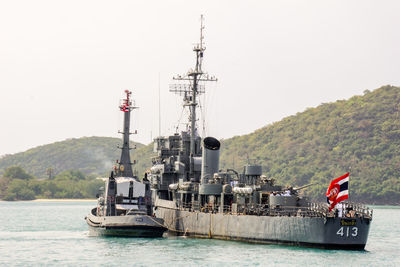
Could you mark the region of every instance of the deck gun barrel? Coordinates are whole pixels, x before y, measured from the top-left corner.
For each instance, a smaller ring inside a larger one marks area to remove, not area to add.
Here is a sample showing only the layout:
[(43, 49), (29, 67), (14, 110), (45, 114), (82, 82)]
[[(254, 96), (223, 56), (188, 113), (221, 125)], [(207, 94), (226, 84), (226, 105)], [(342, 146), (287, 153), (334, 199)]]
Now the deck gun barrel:
[(317, 183), (312, 183), (299, 187), (293, 188), (293, 190), (297, 191), (308, 187)]

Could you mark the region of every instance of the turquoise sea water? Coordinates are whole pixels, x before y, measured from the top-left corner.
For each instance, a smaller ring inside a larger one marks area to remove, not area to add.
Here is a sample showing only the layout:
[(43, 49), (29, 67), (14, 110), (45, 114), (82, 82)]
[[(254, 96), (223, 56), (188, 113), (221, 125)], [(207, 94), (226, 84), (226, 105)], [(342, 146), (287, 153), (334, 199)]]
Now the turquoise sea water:
[(92, 202), (0, 202), (0, 266), (52, 266), (56, 265), (81, 266), (197, 266), (341, 266), (400, 266), (400, 207), (374, 207), (374, 216), (368, 242), (365, 251), (351, 251), (329, 250), (271, 245), (250, 244), (239, 242), (171, 237), (154, 239), (112, 238), (89, 237), (86, 223), (83, 218), (96, 203)]

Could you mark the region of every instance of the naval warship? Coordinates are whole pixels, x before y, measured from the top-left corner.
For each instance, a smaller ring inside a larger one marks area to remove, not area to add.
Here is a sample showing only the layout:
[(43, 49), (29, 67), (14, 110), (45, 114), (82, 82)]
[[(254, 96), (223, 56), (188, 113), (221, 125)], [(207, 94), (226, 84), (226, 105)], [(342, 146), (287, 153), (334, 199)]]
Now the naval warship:
[(220, 141), (211, 136), (200, 138), (196, 126), (196, 111), (199, 95), (205, 92), (204, 82), (217, 80), (202, 70), (205, 47), (203, 41), (203, 22), (201, 22), (200, 41), (193, 49), (196, 59), (195, 67), (185, 75), (173, 77), (177, 84), (170, 85), (170, 91), (183, 96), (184, 108), (189, 108), (189, 119), (184, 130), (169, 136), (160, 136), (154, 139), (154, 152), (158, 153), (152, 160), (152, 166), (147, 175), (150, 179), (155, 216), (164, 220), (170, 234), (182, 235), (190, 237), (209, 238), (264, 243), (295, 245), (333, 249), (348, 249), (363, 250), (366, 244), (372, 217), (372, 210), (360, 204), (350, 203), (342, 204), (347, 206), (339, 212), (337, 208), (330, 211), (326, 203), (313, 203), (300, 192), (305, 186), (296, 188), (277, 185), (274, 180), (263, 175), (261, 165), (249, 163), (240, 172), (233, 169), (220, 170), (219, 165), (219, 158), (221, 147)]
[(161, 237), (167, 229), (163, 224), (163, 218), (154, 218), (152, 213), (150, 185), (148, 181), (140, 181), (137, 176), (133, 174), (130, 156), (129, 138), (130, 132), (130, 112), (138, 107), (133, 106), (130, 98), (131, 92), (126, 90), (126, 97), (120, 106), (120, 110), (124, 112), (124, 124), (123, 133), (123, 144), (121, 148), (121, 154), (120, 161), (115, 166), (109, 178), (105, 178), (105, 189), (98, 197), (97, 207), (93, 208), (85, 218), (89, 228), (89, 234), (92, 236), (112, 236), (135, 237)]

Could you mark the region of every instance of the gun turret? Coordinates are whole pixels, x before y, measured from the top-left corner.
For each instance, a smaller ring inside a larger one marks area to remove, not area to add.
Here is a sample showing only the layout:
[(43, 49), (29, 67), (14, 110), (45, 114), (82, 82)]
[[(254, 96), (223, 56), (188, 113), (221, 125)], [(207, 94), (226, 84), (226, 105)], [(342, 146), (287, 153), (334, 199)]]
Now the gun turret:
[(297, 191), (308, 187), (317, 183), (312, 183), (299, 187), (293, 188), (293, 190)]

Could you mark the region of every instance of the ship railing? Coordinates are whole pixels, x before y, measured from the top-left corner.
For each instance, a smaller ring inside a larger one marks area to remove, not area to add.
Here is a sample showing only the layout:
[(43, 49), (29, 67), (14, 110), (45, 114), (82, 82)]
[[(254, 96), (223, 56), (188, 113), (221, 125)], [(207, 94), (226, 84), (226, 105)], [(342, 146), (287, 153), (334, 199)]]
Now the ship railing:
[(333, 217), (340, 217), (355, 218), (359, 217), (372, 219), (373, 210), (366, 206), (362, 204), (350, 202), (342, 202), (337, 204), (335, 208), (329, 211), (329, 205), (326, 203), (309, 203), (309, 209), (320, 213), (324, 216)]
[[(220, 211), (220, 205), (214, 204), (209, 203), (209, 204), (204, 205), (200, 206), (199, 211), (209, 213), (219, 213)], [(224, 207), (225, 209), (225, 206)]]
[(312, 202), (308, 204), (310, 205), (309, 206), (310, 210), (318, 212), (324, 215), (325, 215), (329, 212), (328, 205), (324, 203), (316, 203)]
[[(312, 217), (336, 217), (340, 215), (337, 211), (336, 213), (337, 207), (330, 212), (326, 203), (309, 203), (309, 205), (305, 207), (292, 206), (274, 207), (267, 207), (266, 205), (254, 204), (237, 205), (237, 207), (234, 212), (231, 205), (224, 205), (221, 210), (220, 205), (212, 204), (200, 205), (200, 201), (183, 202), (178, 199), (177, 205), (180, 210), (193, 211), (197, 211), (213, 213), (235, 214), (240, 215), (274, 216)], [(349, 202), (342, 203), (343, 210), (342, 217), (355, 217), (372, 218), (373, 210), (361, 204), (357, 204)]]
[(223, 211), (221, 212), (226, 213), (232, 213), (232, 206), (230, 205), (224, 205), (223, 207)]
[(177, 207), (181, 210), (190, 211), (199, 211), (209, 213), (231, 213), (232, 209), (230, 205), (224, 205), (223, 208), (222, 212), (221, 210), (221, 205), (213, 204), (200, 205), (200, 201), (193, 201), (189, 203), (185, 203), (179, 202)]
[(182, 210), (189, 211), (201, 210), (199, 201), (185, 202), (183, 202), (179, 200), (177, 202), (178, 209)]
[(324, 217), (327, 210), (320, 208), (316, 206), (310, 207), (286, 206), (280, 206), (270, 207), (264, 204), (260, 205), (261, 204), (248, 204), (244, 205), (238, 205), (236, 209), (230, 212), (231, 214), (242, 215), (270, 216), (275, 216), (280, 217), (278, 216), (297, 217)]
[(219, 205), (213, 205), (209, 204), (200, 207), (199, 209), (193, 209), (193, 205), (191, 206), (182, 206), (186, 210), (196, 210), (204, 212), (215, 213), (219, 213), (239, 215), (245, 215), (268, 216), (281, 216), (304, 217), (323, 217), (326, 215), (327, 209), (323, 209), (322, 206), (303, 207), (291, 206), (280, 207), (270, 208), (264, 205), (256, 204), (251, 204), (237, 205), (235, 210), (233, 210), (231, 205), (224, 205), (222, 211)]
[(334, 216), (337, 217), (341, 215), (342, 217), (353, 218), (359, 217), (364, 218), (372, 219), (373, 214), (373, 210), (363, 204), (346, 201), (346, 202), (339, 203), (333, 210)]
[(283, 206), (285, 207), (278, 207), (272, 208), (269, 210), (270, 216), (284, 216), (303, 217), (324, 217), (326, 213), (326, 211), (317, 206), (309, 207), (288, 206)]
[(200, 210), (200, 202), (198, 201), (192, 201), (192, 207), (190, 207), (194, 210)]
[(182, 210), (186, 210), (190, 208), (191, 208), (191, 203), (181, 202), (183, 201), (177, 200), (177, 202), (176, 202), (178, 206), (178, 208)]

